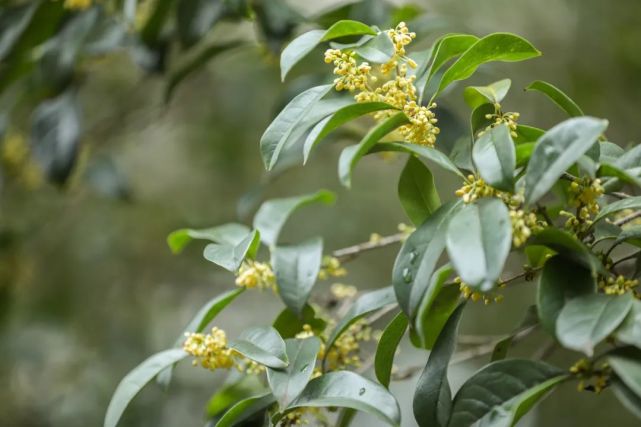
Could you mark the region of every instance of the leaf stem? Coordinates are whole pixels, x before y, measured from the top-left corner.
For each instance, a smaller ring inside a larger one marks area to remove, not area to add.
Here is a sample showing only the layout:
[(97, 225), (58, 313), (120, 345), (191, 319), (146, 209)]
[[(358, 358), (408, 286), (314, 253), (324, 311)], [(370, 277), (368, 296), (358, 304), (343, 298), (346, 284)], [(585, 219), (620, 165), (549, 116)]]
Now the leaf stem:
[(364, 252), (389, 246), (403, 241), (407, 237), (407, 233), (403, 232), (401, 232), (388, 236), (384, 236), (374, 241), (369, 241), (336, 250), (331, 255), (339, 260), (339, 261), (344, 262), (354, 259), (359, 255)]

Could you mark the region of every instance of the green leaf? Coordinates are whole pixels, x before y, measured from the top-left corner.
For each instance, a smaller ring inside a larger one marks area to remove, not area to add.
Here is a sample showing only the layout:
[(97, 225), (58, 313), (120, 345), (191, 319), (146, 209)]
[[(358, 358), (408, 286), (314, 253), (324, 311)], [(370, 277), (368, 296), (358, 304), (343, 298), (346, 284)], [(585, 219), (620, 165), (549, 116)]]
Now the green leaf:
[(594, 223), (598, 222), (609, 215), (623, 210), (630, 209), (641, 209), (641, 195), (636, 197), (632, 197), (616, 201), (607, 205), (601, 209), (594, 219)]
[(434, 272), (429, 285), (421, 301), (414, 323), (414, 327), (422, 348), (431, 349), (445, 324), (457, 306), (460, 298), (460, 291), (457, 285), (452, 285), (444, 286), (446, 281), (454, 270), (448, 263)]
[(383, 332), (378, 343), (375, 356), (375, 371), (378, 381), (387, 388), (389, 387), (394, 358), (398, 346), (407, 329), (408, 324), (408, 320), (404, 313), (399, 312), (390, 322), (386, 327)]
[(635, 346), (641, 349), (641, 301), (634, 299), (631, 308), (623, 322), (616, 332), (617, 339), (623, 343)]
[[(491, 414), (493, 409), (500, 407), (506, 404), (510, 405), (516, 396), (526, 398), (529, 396), (522, 394), (536, 395), (540, 390), (539, 386), (545, 388), (544, 384), (554, 379), (560, 381), (566, 377), (564, 371), (543, 362), (519, 359), (511, 359), (491, 363), (480, 370), (465, 382), (454, 398), (449, 427), (467, 427)], [(551, 387), (549, 382), (547, 388)]]
[[(494, 105), (488, 103), (484, 103), (474, 109), (471, 114), (470, 119), (471, 132), (472, 136), (476, 136), (485, 129), (493, 124), (492, 120), (487, 118), (489, 114), (493, 114), (492, 115), (496, 113), (496, 109)], [(471, 142), (465, 139), (465, 143), (471, 148)], [(471, 152), (470, 157), (471, 159)]]
[(237, 403), (228, 410), (220, 419), (216, 424), (215, 427), (231, 427), (236, 426), (272, 405), (276, 400), (273, 394), (267, 393), (245, 399)]
[(325, 31), (321, 30), (313, 30), (305, 33), (293, 40), (282, 52), (280, 61), (281, 71), (281, 79), (284, 81), (287, 75), (292, 68), (296, 64), (316, 47), (319, 43), (346, 36), (365, 35), (377, 35), (377, 32), (367, 25), (357, 21), (349, 20), (342, 20), (337, 22)]
[(561, 375), (552, 378), (524, 392), (500, 406), (495, 407), (479, 422), (479, 427), (513, 427), (528, 411), (534, 407), (536, 403), (560, 383), (568, 379), (567, 375)]
[(591, 358), (595, 346), (613, 332), (625, 318), (631, 307), (632, 301), (627, 295), (617, 296), (597, 294), (576, 297), (566, 304), (560, 312), (556, 322), (556, 335), (562, 345), (567, 348), (582, 352)]
[(637, 395), (618, 378), (614, 378), (612, 381), (612, 388), (614, 393), (623, 405), (625, 407), (633, 414), (637, 417), (641, 419), (641, 397)]
[(334, 86), (330, 84), (311, 88), (294, 97), (290, 102), (278, 115), (267, 128), (261, 138), (260, 143), (260, 147), (263, 160), (266, 169), (271, 170), (275, 165), (281, 152), (285, 146), (291, 135), (308, 113), (313, 109), (317, 102), (327, 94)]
[(256, 253), (260, 244), (260, 234), (256, 229), (245, 237), (241, 242), (236, 245), (212, 243), (207, 245), (204, 249), (203, 255), (205, 259), (218, 265), (232, 272), (236, 272), (244, 260), (249, 256)]
[(515, 147), (516, 167), (518, 168), (526, 166), (530, 159), (537, 143), (533, 142), (527, 142), (519, 144)]
[(505, 359), (507, 357), (508, 351), (511, 346), (515, 336), (527, 330), (530, 330), (537, 325), (539, 321), (537, 313), (537, 306), (530, 306), (527, 311), (525, 317), (519, 326), (515, 329), (507, 336), (496, 344), (493, 350), (490, 360), (492, 362)]
[(315, 48), (321, 41), (325, 34), (325, 30), (311, 30), (301, 35), (292, 41), (283, 51), (280, 58), (281, 80), (284, 81), (288, 73), (295, 65)]
[(532, 204), (539, 200), (557, 181), (566, 170), (570, 167), (584, 154), (590, 149), (607, 127), (608, 121), (589, 117), (579, 117), (569, 119), (555, 126), (544, 134), (539, 140), (530, 159), (525, 177), (525, 199), (527, 204)]
[(544, 81), (538, 80), (533, 82), (525, 88), (527, 92), (532, 90), (541, 92), (545, 95), (560, 108), (564, 111), (571, 117), (583, 116), (584, 114), (580, 107), (567, 95), (557, 87)]
[(178, 36), (183, 46), (190, 47), (199, 41), (225, 13), (225, 1), (199, 0), (178, 0), (176, 8), (176, 24)]
[(615, 160), (614, 165), (622, 169), (626, 170), (637, 167), (641, 164), (641, 145), (637, 145), (632, 148), (621, 155)]
[[(606, 162), (602, 162), (602, 163), (598, 165), (598, 169), (595, 174), (599, 177), (612, 177), (616, 178), (621, 181), (621, 182), (639, 187), (641, 187), (641, 178), (635, 176), (627, 171), (620, 168), (612, 164)], [(606, 193), (608, 189), (609, 189), (606, 185)]]
[(355, 373), (347, 371), (334, 371), (326, 374), (311, 381), (297, 398), (288, 406), (288, 411), (302, 407), (337, 407), (350, 408), (368, 413), (376, 416), (384, 422), (394, 426), (400, 426), (400, 410), (396, 399), (382, 386)]
[(292, 338), (299, 333), (303, 331), (304, 325), (310, 325), (315, 333), (319, 333), (325, 330), (326, 326), (326, 322), (322, 318), (316, 317), (314, 310), (308, 303), (302, 310), (302, 315), (299, 315), (288, 308), (285, 308), (277, 317), (274, 321), (273, 326), (283, 338)]
[(443, 427), (447, 426), (452, 404), (451, 399), (451, 391), (447, 376), (448, 367), (456, 346), (459, 325), (465, 304), (461, 304), (447, 321), (430, 354), (426, 365), (418, 381), (413, 400), (413, 410), (415, 419), (420, 427)]
[(580, 296), (592, 294), (596, 291), (596, 282), (589, 270), (560, 255), (556, 255), (548, 260), (545, 264), (539, 279), (537, 299), (538, 316), (542, 325), (549, 333), (554, 334), (556, 329), (556, 322), (560, 312), (567, 302)]
[(301, 393), (309, 381), (313, 373), (315, 367), (317, 355), (321, 346), (320, 340), (316, 337), (312, 337), (305, 339), (290, 339), (286, 340), (286, 352), (290, 363), (287, 368), (280, 370), (269, 368), (267, 370), (267, 378), (273, 394), (277, 399), (281, 408), (285, 408), (289, 403)]
[(379, 64), (386, 63), (391, 60), (395, 52), (394, 44), (386, 32), (382, 32), (359, 46), (354, 48), (355, 53), (370, 63)]
[(263, 384), (261, 380), (258, 376), (250, 375), (242, 375), (238, 381), (225, 385), (214, 393), (209, 400), (206, 406), (206, 414), (208, 418), (212, 418), (220, 416), (223, 412), (242, 400), (260, 394), (264, 394), (269, 391)]
[(341, 20), (332, 25), (325, 33), (321, 40), (322, 41), (327, 41), (342, 37), (358, 35), (377, 35), (377, 32), (369, 26), (361, 22), (352, 20)]
[[(641, 225), (636, 225), (627, 227), (620, 232), (613, 244), (617, 245), (623, 242), (627, 242), (636, 246), (639, 246), (641, 243)], [(607, 224), (606, 222), (601, 224)]]
[(315, 193), (292, 197), (268, 200), (261, 205), (256, 214), (253, 221), (254, 228), (260, 231), (262, 241), (271, 246), (276, 244), (281, 230), (283, 226), (291, 214), (296, 210), (307, 205), (318, 202), (326, 204), (332, 204), (335, 199), (335, 194), (327, 190), (320, 190)]
[(466, 79), (472, 75), (480, 65), (493, 61), (512, 62), (524, 60), (539, 56), (541, 53), (536, 49), (526, 40), (513, 34), (505, 33), (495, 33), (484, 37), (471, 45), (445, 73), (442, 78), (437, 91), (435, 97), (454, 81)]
[(286, 352), (285, 343), (276, 330), (272, 327), (255, 327), (243, 331), (237, 339), (230, 343), (229, 347), (240, 353), (246, 357), (260, 364), (273, 368), (279, 369), (286, 368), (289, 363)]
[(485, 103), (498, 104), (502, 101), (509, 91), (511, 84), (511, 79), (504, 79), (485, 86), (474, 86), (466, 87), (464, 91), (464, 98), (469, 107), (473, 109)]
[(279, 295), (285, 304), (296, 313), (301, 315), (320, 271), (323, 247), (322, 238), (313, 238), (298, 245), (288, 246), (277, 246), (272, 251), (272, 264), (278, 285)]
[(429, 286), (438, 261), (445, 248), (445, 234), (449, 220), (461, 207), (461, 203), (452, 201), (443, 205), (407, 238), (400, 250), (395, 262), (392, 275), (392, 281), (397, 300), (401, 308), (408, 318), (413, 319), (426, 291)]
[(527, 241), (529, 245), (542, 245), (554, 250), (564, 257), (577, 263), (589, 269), (594, 278), (599, 273), (606, 274), (604, 267), (600, 261), (590, 250), (587, 246), (573, 235), (566, 231), (557, 228), (549, 227), (537, 233)]
[(621, 380), (637, 397), (641, 397), (641, 350), (634, 348), (623, 348), (614, 351), (614, 352), (608, 355), (607, 359), (610, 366)]
[(514, 144), (507, 125), (503, 124), (492, 128), (484, 133), (473, 145), (472, 154), (474, 163), (481, 177), (491, 186), (500, 190), (510, 192), (514, 192), (514, 172), (516, 165), (516, 154)]
[(431, 62), (429, 67), (424, 74), (419, 77), (416, 86), (421, 92), (421, 99), (422, 99), (434, 75), (450, 60), (464, 52), (479, 40), (476, 36), (464, 34), (449, 34), (443, 36), (436, 41), (432, 49)]
[(140, 391), (149, 382), (159, 373), (166, 368), (185, 358), (188, 354), (183, 349), (171, 349), (163, 351), (152, 356), (147, 359), (135, 368), (122, 379), (114, 393), (107, 409), (104, 422), (104, 427), (116, 427), (124, 411), (131, 401)]
[(149, 46), (156, 46), (158, 43), (163, 29), (173, 9), (175, 0), (166, 0), (154, 4), (154, 8), (151, 12), (143, 27), (140, 31), (140, 38)]
[(33, 113), (32, 121), (31, 136), (32, 147), (31, 151), (36, 161), (50, 180), (63, 185), (70, 176), (76, 161), (81, 133), (80, 113), (73, 93), (67, 92), (55, 98), (41, 103)]
[(321, 121), (314, 127), (305, 140), (303, 153), (304, 163), (306, 163), (313, 148), (331, 132), (346, 123), (369, 113), (385, 110), (396, 109), (396, 108), (386, 103), (380, 102), (369, 102), (365, 103), (357, 103), (348, 105), (338, 110), (332, 115)]
[(221, 54), (237, 47), (242, 46), (242, 43), (235, 41), (212, 45), (199, 50), (199, 52), (190, 56), (176, 65), (169, 73), (164, 93), (164, 102), (167, 103), (171, 100), (176, 89), (184, 80), (195, 72), (203, 67), (213, 58)]
[(170, 233), (167, 239), (168, 246), (174, 254), (179, 254), (193, 239), (207, 240), (218, 243), (233, 245), (239, 244), (251, 231), (247, 226), (236, 223), (229, 223), (224, 225), (203, 229), (180, 229)]
[(517, 136), (514, 141), (518, 144), (529, 142), (534, 142), (538, 140), (542, 136), (546, 133), (543, 129), (525, 125), (517, 125), (516, 134), (517, 132)]
[(368, 292), (358, 297), (347, 313), (338, 323), (330, 335), (325, 344), (325, 357), (323, 360), (323, 367), (325, 364), (326, 358), (333, 345), (337, 339), (348, 327), (361, 318), (368, 314), (395, 303), (394, 293), (392, 287), (388, 287)]
[(508, 209), (500, 199), (492, 198), (480, 199), (476, 204), (469, 204), (465, 206), (453, 217), (448, 226), (446, 237), (446, 246), (451, 261), (462, 280), (466, 283), (483, 291), (489, 291), (495, 287), (511, 248), (512, 230)]
[(374, 145), (368, 154), (383, 152), (403, 152), (417, 155), (436, 164), (445, 170), (453, 173), (461, 177), (465, 176), (452, 161), (443, 153), (431, 147), (416, 144), (399, 142), (389, 143), (383, 143), (381, 142)]
[(15, 44), (27, 28), (33, 17), (35, 12), (39, 5), (37, 1), (31, 3), (23, 4), (12, 7), (4, 7), (0, 12), (0, 28), (2, 28), (2, 33), (0, 33), (0, 61), (4, 60), (11, 52)]
[[(203, 331), (223, 309), (227, 307), (233, 300), (245, 290), (244, 288), (239, 288), (224, 293), (213, 298), (202, 307), (187, 325), (174, 343), (174, 347), (181, 347), (185, 339), (186, 333), (194, 332), (199, 333)], [(167, 388), (171, 380), (172, 372), (173, 368), (170, 366), (158, 375), (157, 382)]]
[(398, 184), (398, 193), (401, 204), (407, 215), (415, 225), (419, 225), (437, 209), (441, 204), (437, 189), (434, 183), (434, 177), (428, 168), (419, 160), (413, 156), (410, 156), (400, 176)]
[(342, 184), (349, 188), (351, 185), (351, 175), (353, 170), (360, 159), (369, 152), (372, 147), (382, 138), (389, 133), (408, 122), (408, 118), (402, 113), (398, 113), (379, 124), (368, 132), (362, 140), (357, 144), (346, 147), (341, 153), (339, 160), (339, 177)]

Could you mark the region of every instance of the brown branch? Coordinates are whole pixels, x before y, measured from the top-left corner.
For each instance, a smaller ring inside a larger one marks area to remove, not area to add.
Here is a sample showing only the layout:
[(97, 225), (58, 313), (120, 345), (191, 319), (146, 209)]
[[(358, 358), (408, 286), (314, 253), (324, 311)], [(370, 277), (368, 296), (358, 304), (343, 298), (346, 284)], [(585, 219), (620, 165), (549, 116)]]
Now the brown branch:
[(617, 226), (621, 226), (627, 223), (632, 221), (637, 218), (641, 217), (641, 210), (634, 212), (618, 220), (613, 222), (613, 224)]
[[(476, 347), (455, 353), (450, 361), (450, 365), (459, 364), (491, 353), (499, 342), (506, 338), (508, 336), (502, 336), (486, 344), (483, 344)], [(408, 379), (412, 377), (423, 370), (425, 366), (417, 366), (419, 365), (409, 367), (392, 375), (392, 379), (395, 381), (400, 381)], [(538, 327), (535, 325), (519, 332), (515, 334), (510, 345), (510, 347), (524, 339)]]
[(397, 243), (401, 242), (407, 237), (407, 233), (402, 232), (391, 235), (382, 237), (373, 241), (364, 242), (344, 248), (336, 250), (332, 253), (332, 256), (338, 259), (342, 262), (344, 262), (352, 259), (364, 252), (385, 247)]

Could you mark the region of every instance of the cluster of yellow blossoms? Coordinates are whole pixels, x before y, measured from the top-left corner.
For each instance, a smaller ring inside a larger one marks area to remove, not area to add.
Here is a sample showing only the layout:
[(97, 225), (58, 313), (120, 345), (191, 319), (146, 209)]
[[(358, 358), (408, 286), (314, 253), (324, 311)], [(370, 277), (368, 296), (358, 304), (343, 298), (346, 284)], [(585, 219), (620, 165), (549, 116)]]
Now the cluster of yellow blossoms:
[[(338, 337), (328, 352), (324, 343), (328, 338), (325, 336), (321, 336), (322, 342), (318, 355), (318, 359), (326, 359), (326, 368), (331, 371), (345, 369), (352, 367), (360, 367), (362, 362), (360, 354), (360, 343), (372, 340), (373, 336), (372, 329), (365, 319), (360, 319), (352, 325)], [(296, 335), (296, 338), (303, 339), (311, 337), (315, 335), (311, 325), (305, 324), (302, 331)], [(321, 375), (320, 369), (314, 372), (314, 377)], [(328, 330), (333, 329), (329, 326)]]
[(357, 293), (357, 289), (355, 286), (342, 284), (343, 283), (334, 283), (330, 288), (331, 293), (335, 298), (340, 300), (345, 299), (350, 299), (355, 297)]
[(41, 170), (33, 160), (32, 160), (28, 142), (22, 135), (14, 132), (9, 132), (5, 138), (0, 143), (0, 162), (6, 173), (16, 180), (20, 184), (29, 189), (35, 189), (42, 183), (43, 179)]
[(252, 260), (246, 260), (242, 263), (237, 275), (235, 282), (237, 286), (250, 289), (254, 288), (263, 289), (270, 289), (277, 292), (276, 277), (271, 267), (268, 263), (263, 263)]
[(588, 390), (597, 393), (599, 393), (609, 385), (612, 371), (608, 363), (602, 363), (597, 369), (591, 360), (584, 358), (579, 360), (570, 368), (570, 372), (580, 379), (577, 388), (580, 391)]
[(598, 214), (600, 207), (597, 201), (599, 197), (604, 194), (604, 189), (601, 184), (601, 182), (599, 178), (593, 180), (588, 177), (572, 181), (569, 187), (569, 201), (576, 209), (576, 214), (565, 211), (560, 212), (561, 215), (569, 217), (564, 226), (577, 234), (582, 233), (591, 227), (592, 223), (592, 216)]
[(512, 227), (513, 245), (516, 247), (521, 247), (532, 234), (540, 229), (543, 225), (534, 212), (527, 212), (521, 209), (524, 202), (523, 194), (519, 192), (515, 194), (500, 191), (490, 186), (481, 178), (477, 178), (473, 175), (469, 175), (466, 180), (463, 186), (455, 192), (456, 196), (462, 198), (464, 203), (471, 203), (481, 198), (488, 197), (495, 197), (499, 198), (508, 206)]
[(195, 358), (192, 365), (196, 366), (200, 363), (201, 366), (212, 371), (219, 369), (228, 369), (235, 368), (242, 372), (250, 374), (258, 374), (264, 371), (264, 367), (244, 357), (239, 353), (228, 347), (228, 341), (225, 331), (214, 326), (209, 334), (195, 333), (185, 333), (186, 339), (183, 345), (183, 349), (189, 354)]
[(321, 268), (318, 276), (320, 280), (325, 280), (331, 277), (342, 277), (347, 275), (347, 270), (342, 266), (340, 261), (338, 258), (331, 256), (324, 256), (321, 263)]
[[(375, 87), (380, 78), (373, 74), (373, 70), (369, 63), (365, 62), (357, 64), (355, 52), (344, 52), (338, 49), (330, 49), (325, 52), (325, 62), (334, 64), (334, 74), (338, 76), (334, 81), (336, 90), (360, 91), (354, 97), (357, 102), (382, 102), (387, 103), (404, 112), (410, 122), (398, 128), (400, 135), (408, 142), (430, 146), (435, 144), (439, 129), (436, 125), (437, 120), (433, 111), (436, 106), (435, 102), (426, 107), (418, 104), (417, 90), (414, 84), (416, 79), (415, 75), (408, 76), (408, 66), (416, 69), (417, 63), (406, 56), (406, 48), (417, 35), (410, 31), (403, 21), (395, 28), (387, 31), (395, 50), (391, 60), (377, 68), (383, 83)], [(380, 121), (394, 114), (394, 110), (376, 112), (373, 117)]]
[(631, 291), (635, 297), (641, 297), (641, 294), (635, 289), (638, 285), (639, 281), (635, 279), (629, 279), (619, 274), (616, 278), (611, 276), (606, 278), (602, 277), (598, 283), (599, 288), (606, 294), (611, 295), (622, 295)]
[(474, 302), (482, 301), (486, 305), (493, 303), (498, 303), (504, 300), (503, 294), (483, 293), (478, 291), (474, 289), (464, 282), (462, 281), (460, 277), (456, 277), (453, 282), (459, 284), (459, 289), (464, 299), (470, 300)]
[(517, 122), (520, 116), (519, 112), (514, 112), (502, 113), (499, 104), (495, 104), (495, 108), (496, 110), (494, 114), (488, 114), (484, 117), (489, 120), (493, 120), (493, 123), (487, 127), (484, 131), (479, 132), (479, 135), (481, 135), (486, 131), (501, 124), (506, 124), (509, 130), (512, 137), (515, 138), (519, 135), (516, 133), (517, 127)]

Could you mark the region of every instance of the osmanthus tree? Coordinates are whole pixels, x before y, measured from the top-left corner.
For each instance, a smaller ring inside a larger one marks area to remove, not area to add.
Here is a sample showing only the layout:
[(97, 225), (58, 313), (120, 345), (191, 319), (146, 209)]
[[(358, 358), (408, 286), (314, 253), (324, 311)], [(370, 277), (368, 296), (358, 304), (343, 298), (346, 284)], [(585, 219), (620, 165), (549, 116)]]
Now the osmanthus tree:
[[(511, 84), (507, 79), (461, 91), (470, 109), (470, 134), (446, 151), (439, 143), (437, 98), (451, 85), (471, 77), (479, 66), (490, 61), (524, 61), (541, 55), (528, 41), (509, 33), (494, 33), (481, 38), (465, 34), (446, 34), (425, 51), (409, 52), (415, 35), (402, 23), (386, 32), (359, 22), (343, 20), (324, 30), (311, 30), (285, 47), (281, 57), (282, 77), (318, 44), (329, 43), (324, 60), (333, 67), (334, 82), (305, 90), (290, 101), (265, 132), (259, 144), (267, 170), (294, 155), (307, 160), (312, 150), (338, 127), (363, 116), (372, 126), (359, 142), (344, 148), (337, 163), (340, 181), (349, 188), (353, 171), (365, 155), (389, 152), (409, 155), (398, 184), (399, 201), (416, 228), (407, 227), (401, 232), (333, 252), (325, 251), (321, 237), (285, 245), (278, 237), (292, 211), (312, 203), (330, 203), (334, 197), (328, 191), (267, 201), (256, 212), (252, 227), (234, 223), (202, 230), (182, 229), (168, 236), (171, 249), (177, 253), (193, 239), (209, 240), (203, 257), (235, 274), (237, 287), (207, 302), (186, 328), (173, 348), (151, 356), (121, 381), (107, 410), (105, 427), (114, 427), (130, 401), (143, 386), (155, 378), (167, 385), (173, 365), (186, 357), (206, 369), (239, 371), (210, 401), (207, 410), (211, 425), (348, 425), (357, 410), (375, 415), (385, 424), (400, 425), (399, 405), (388, 389), (390, 382), (420, 373), (413, 401), (414, 418), (420, 427), (512, 426), (560, 383), (573, 382), (581, 389), (596, 392), (611, 388), (628, 409), (641, 416), (641, 295), (637, 289), (641, 268), (641, 197), (633, 195), (641, 184), (641, 145), (625, 150), (606, 139), (607, 120), (586, 116), (571, 99), (551, 84), (536, 80), (526, 89), (541, 92), (571, 117), (547, 130), (521, 123), (518, 113), (505, 111), (502, 106)], [(472, 355), (492, 354), (488, 364), (469, 377), (455, 394), (447, 383), (448, 364), (462, 357), (458, 328), (468, 303), (500, 301), (502, 289), (519, 282), (529, 282), (539, 290), (525, 320), (513, 333), (474, 349)], [(403, 241), (388, 286), (362, 293), (350, 286), (332, 285), (330, 295), (314, 293), (315, 281), (345, 275), (343, 264), (364, 251)], [(219, 326), (207, 329), (221, 311), (250, 289), (272, 289), (286, 306), (270, 326), (255, 326), (230, 340)], [(574, 366), (553, 366), (543, 360), (549, 351), (541, 351), (528, 359), (509, 357), (510, 346), (527, 338), (534, 330), (548, 334), (550, 345), (577, 352)], [(423, 369), (392, 368), (397, 346), (407, 332), (415, 348), (430, 351)], [(440, 194), (430, 168), (439, 168), (460, 178), (460, 189), (450, 196)], [(522, 272), (507, 278), (502, 270), (510, 257), (526, 264)], [(389, 319), (380, 335), (371, 333), (374, 323)]]

